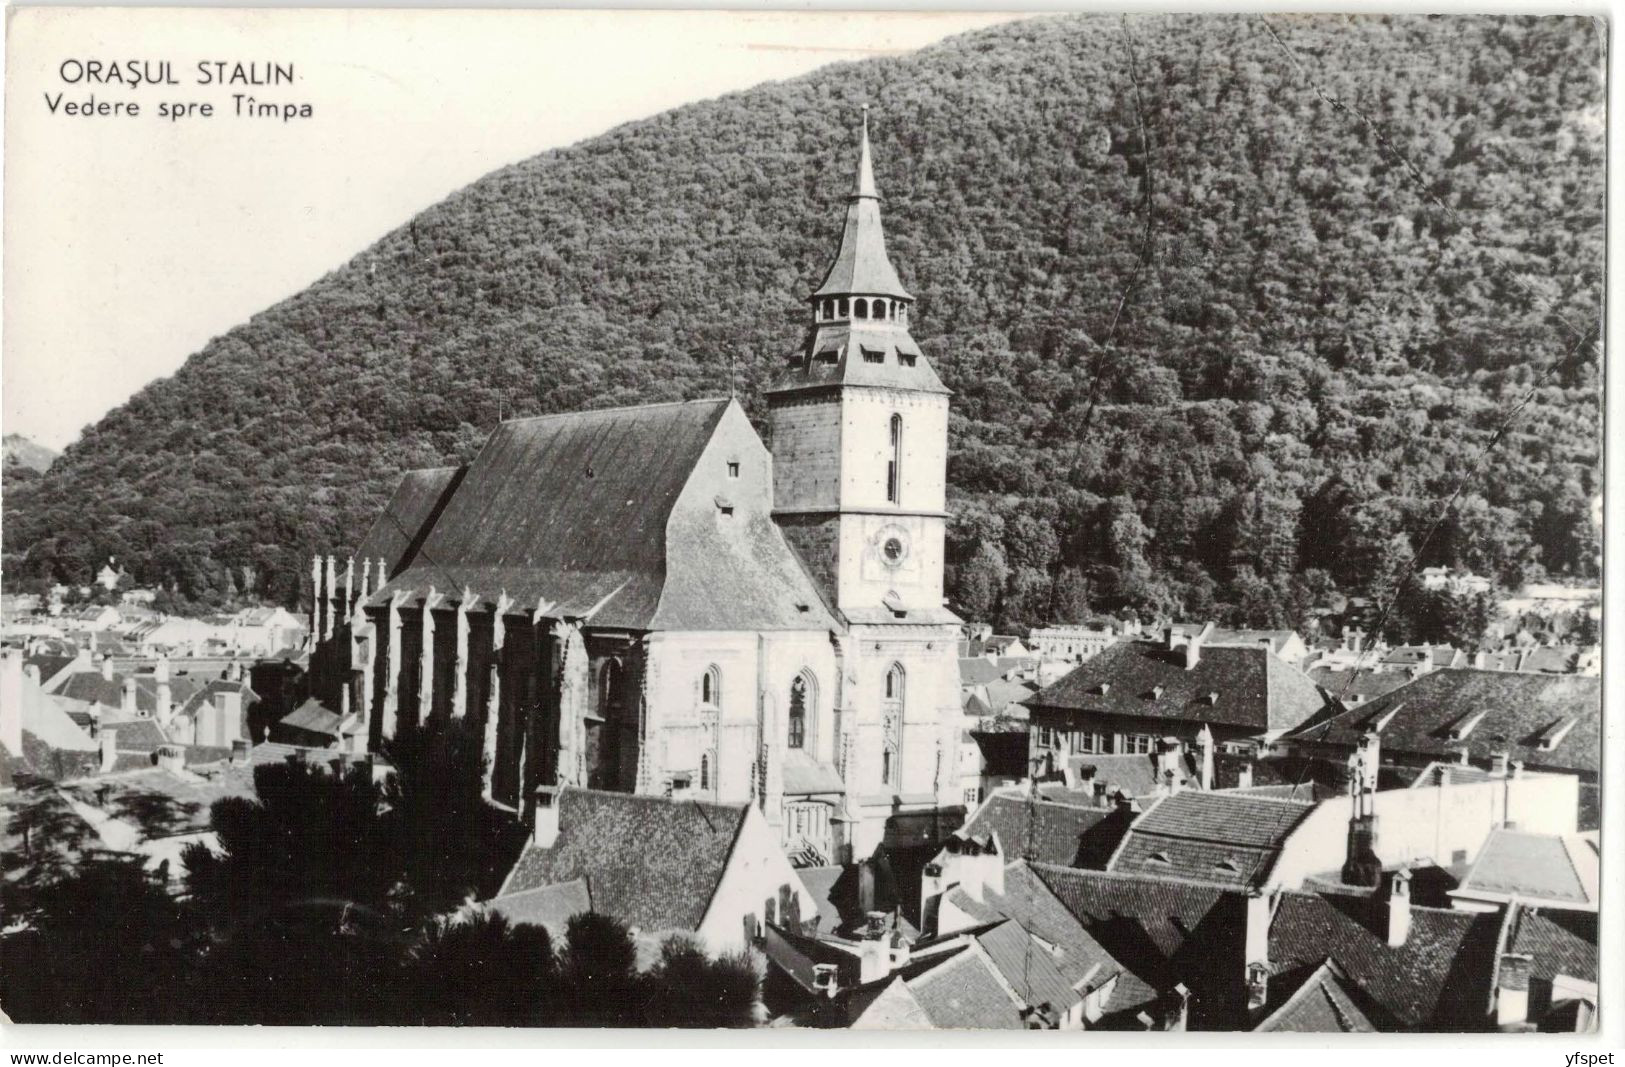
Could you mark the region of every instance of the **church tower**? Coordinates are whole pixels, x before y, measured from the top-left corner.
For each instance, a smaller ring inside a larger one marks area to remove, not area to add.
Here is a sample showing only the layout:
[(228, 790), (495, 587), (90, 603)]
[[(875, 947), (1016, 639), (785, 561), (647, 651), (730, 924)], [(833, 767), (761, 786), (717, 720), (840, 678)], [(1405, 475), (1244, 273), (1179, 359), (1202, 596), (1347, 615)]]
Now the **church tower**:
[(954, 618), (942, 608), (948, 392), (908, 332), (912, 302), (887, 254), (869, 142), (866, 108), (856, 173), (839, 246), (822, 282), (810, 298), (811, 320), (805, 344), (792, 358), (787, 371), (768, 392), (774, 461), (775, 517), (833, 604), (853, 623), (939, 623)]

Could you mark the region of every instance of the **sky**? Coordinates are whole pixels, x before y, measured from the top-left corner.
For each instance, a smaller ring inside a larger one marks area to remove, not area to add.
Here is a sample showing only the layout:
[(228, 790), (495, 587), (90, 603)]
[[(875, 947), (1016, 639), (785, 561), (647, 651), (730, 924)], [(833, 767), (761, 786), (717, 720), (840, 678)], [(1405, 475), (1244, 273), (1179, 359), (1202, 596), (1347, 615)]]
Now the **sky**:
[[(333, 270), (414, 214), (489, 171), (678, 105), (802, 74), (828, 63), (914, 50), (950, 35), (1008, 20), (1009, 13), (258, 10), (38, 8), (10, 12), (6, 65), (4, 319), (0, 427), (58, 449), (150, 381), (171, 374), (206, 342)], [(293, 84), (252, 87), (197, 83), (199, 62), (293, 66)], [(89, 84), (85, 68), (131, 58), (153, 71), (164, 61), (179, 85)], [(312, 108), (309, 118), (238, 117), (233, 94)], [(138, 115), (68, 114), (68, 104), (137, 104)], [(211, 104), (212, 116), (159, 117), (162, 104)]]

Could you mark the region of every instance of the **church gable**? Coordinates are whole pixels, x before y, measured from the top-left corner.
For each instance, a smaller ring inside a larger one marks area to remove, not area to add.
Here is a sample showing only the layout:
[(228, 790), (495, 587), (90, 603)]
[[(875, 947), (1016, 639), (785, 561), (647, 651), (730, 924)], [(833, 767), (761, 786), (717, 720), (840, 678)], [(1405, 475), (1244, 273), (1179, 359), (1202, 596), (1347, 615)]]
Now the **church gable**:
[(739, 406), (729, 402), (670, 514), (667, 526), (666, 580), (651, 628), (666, 630), (825, 630), (838, 627), (810, 577), (790, 549), (772, 516), (774, 470), (769, 454)]

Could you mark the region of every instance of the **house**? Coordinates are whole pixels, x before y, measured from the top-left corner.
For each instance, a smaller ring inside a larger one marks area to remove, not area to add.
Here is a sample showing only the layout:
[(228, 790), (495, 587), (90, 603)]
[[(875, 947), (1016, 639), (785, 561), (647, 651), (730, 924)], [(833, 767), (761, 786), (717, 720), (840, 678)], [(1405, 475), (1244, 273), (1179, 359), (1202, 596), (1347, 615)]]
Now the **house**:
[(1186, 790), (1158, 798), (1136, 818), (1104, 867), (1108, 871), (1238, 888), (1257, 887), (1269, 882), (1284, 848), (1295, 830), (1316, 809), (1313, 803), (1246, 794)]
[(64, 612), (65, 621), (75, 629), (90, 632), (98, 633), (120, 626), (121, 618), (118, 609), (110, 605), (87, 605), (69, 612)]
[(359, 717), (330, 708), (316, 697), (309, 697), (296, 708), (273, 724), (270, 731), (271, 740), (288, 744), (320, 748), (336, 748), (348, 751), (355, 747), (364, 750), (364, 738)]
[(1170, 629), (1165, 642), (1135, 641), (1116, 644), (1076, 668), (1064, 678), (1028, 699), (1035, 766), (1050, 765), (1057, 770), (1097, 754), (1155, 754), (1164, 737), (1192, 746), (1206, 730), (1224, 751), (1255, 750), (1328, 708), (1329, 700), (1309, 678), (1263, 646), (1207, 646), (1210, 629), (1188, 637)]
[(1600, 855), (1598, 834), (1547, 834), (1500, 828), (1493, 830), (1456, 888), (1449, 891), (1454, 907), (1466, 910), (1497, 910), (1516, 901), (1546, 911), (1567, 911), (1596, 914), (1600, 904)]
[(1104, 803), (1079, 803), (1008, 790), (991, 794), (930, 861), (938, 866), (945, 864), (959, 841), (998, 839), (1008, 859), (1065, 865), (1103, 867), (1121, 841), (1133, 815), (1126, 805), (1111, 801)]
[[(1301, 636), (1294, 630), (1272, 630), (1212, 628), (1205, 639), (1208, 647), (1224, 646), (1231, 647), (1265, 647), (1291, 666), (1301, 669), (1312, 653)], [(1174, 623), (1171, 627), (1186, 638), (1202, 633), (1204, 629), (1202, 625), (1187, 623)]]
[(1379, 734), (1384, 765), (1419, 769), (1437, 760), (1504, 770), (1515, 761), (1527, 770), (1575, 775), (1580, 781), (1581, 830), (1597, 827), (1597, 786), (1601, 744), (1601, 679), (1578, 675), (1550, 675), (1452, 668), (1430, 672), (1388, 693), (1350, 709), (1333, 711), (1303, 722), (1280, 739), (1285, 750), (1344, 762), (1369, 732)]
[(230, 639), (234, 648), (260, 655), (271, 655), (282, 649), (295, 648), (302, 644), (308, 633), (307, 622), (279, 606), (245, 608), (232, 617), (230, 623)]
[(1121, 635), (1109, 628), (1095, 628), (1083, 626), (1055, 626), (1033, 629), (1029, 636), (1029, 645), (1040, 660), (1046, 662), (1082, 663), (1121, 639)]
[(1356, 707), (1398, 688), (1411, 680), (1409, 673), (1327, 666), (1314, 666), (1305, 672), (1321, 689), (1345, 708)]
[(1179, 981), (1190, 990), (1189, 1015), (1191, 1030), (1404, 1031), (1483, 1031), (1494, 1025), (1489, 1011), (1503, 917), (1412, 904), (1408, 876), (1398, 876), (1388, 893), (1285, 890), (1261, 893), (1118, 873), (1040, 866), (1035, 871), (1056, 896), (1114, 956), (1139, 969), (1156, 989)]
[(817, 905), (784, 854), (777, 837), (755, 805), (672, 799), (573, 787), (541, 787), (537, 801), (533, 834), (488, 907), (515, 922), (557, 922), (568, 908), (588, 901), (591, 911), (620, 919), (643, 940), (655, 940), (672, 931), (697, 934), (712, 953), (742, 949), (755, 941), (764, 922), (797, 927), (817, 914)]
[[(502, 422), (467, 468), (408, 473), (355, 560), (316, 559), (311, 693), (338, 707), (343, 687), (377, 747), (403, 725), (438, 715), (473, 717), (487, 733), (490, 799), (523, 814), (537, 782), (663, 796), (670, 790), (726, 806), (763, 798), (762, 813), (786, 845), (836, 863), (867, 856), (905, 823), (957, 817), (961, 796), (951, 763), (962, 724), (956, 657), (961, 622), (943, 603), (949, 393), (908, 329), (913, 302), (886, 254), (873, 162), (866, 131), (840, 241), (823, 281), (807, 300), (805, 341), (764, 396), (774, 447), (770, 454), (740, 403), (727, 398), (566, 413)], [(815, 793), (794, 792), (791, 760), (816, 764)]]
[(1468, 658), (1464, 652), (1449, 645), (1423, 645), (1393, 647), (1379, 655), (1375, 671), (1400, 674), (1417, 677), (1435, 670), (1468, 666)]
[(972, 810), (988, 795), (999, 788), (1015, 784), (1027, 776), (1028, 741), (1025, 731), (964, 730), (961, 734), (959, 757), (960, 788), (963, 802), (967, 810)]

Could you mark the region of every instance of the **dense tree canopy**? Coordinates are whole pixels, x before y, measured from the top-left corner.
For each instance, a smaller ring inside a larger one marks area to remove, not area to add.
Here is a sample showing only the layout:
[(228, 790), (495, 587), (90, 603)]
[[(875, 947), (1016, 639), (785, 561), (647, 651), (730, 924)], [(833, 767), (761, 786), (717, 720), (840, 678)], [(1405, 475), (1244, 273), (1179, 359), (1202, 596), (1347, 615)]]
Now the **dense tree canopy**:
[(949, 592), (965, 613), (1015, 626), (1131, 608), (1281, 625), (1332, 591), (1378, 596), (1396, 558), (1467, 567), (1514, 585), (1530, 573), (1589, 576), (1597, 570), (1598, 358), (1592, 339), (1603, 296), (1603, 25), (1586, 19), (1275, 17), (1227, 17), (1038, 18), (968, 35), (912, 55), (850, 64), (672, 111), (493, 173), (423, 213), (319, 282), (226, 334), (96, 424), (39, 479), (7, 484), (7, 573), (84, 579), (107, 554), (189, 599), (298, 598), (307, 554), (353, 546), (405, 468), (469, 458), (498, 417), (723, 393), (732, 379), (751, 412), (804, 328), (805, 300), (834, 246), (859, 103), (874, 103), (876, 158), (893, 258), (919, 301), (913, 329), (955, 395), (951, 432)]

